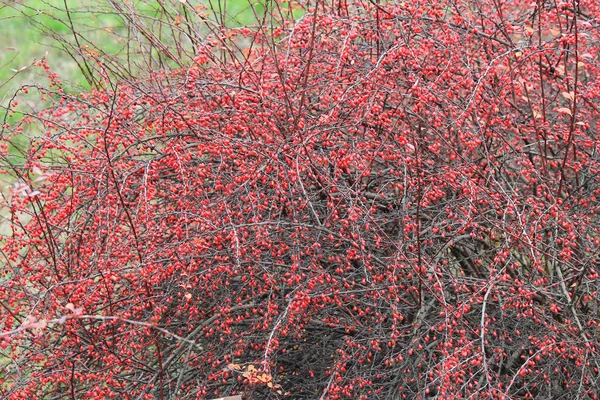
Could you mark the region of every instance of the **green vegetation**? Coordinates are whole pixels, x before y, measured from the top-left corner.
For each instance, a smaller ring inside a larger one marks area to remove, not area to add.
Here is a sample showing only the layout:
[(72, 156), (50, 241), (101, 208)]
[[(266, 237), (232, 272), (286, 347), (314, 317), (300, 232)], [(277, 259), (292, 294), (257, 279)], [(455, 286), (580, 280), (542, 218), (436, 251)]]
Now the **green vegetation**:
[[(0, 55), (0, 96), (2, 105), (7, 105), (7, 97), (25, 82), (35, 82), (44, 77), (39, 72), (27, 67), (34, 61), (46, 57), (52, 69), (58, 72), (69, 88), (77, 91), (90, 87), (89, 65), (86, 65), (85, 57), (99, 57), (108, 64), (115, 57), (128, 60), (125, 64), (135, 63), (148, 55), (140, 49), (131, 46), (144, 46), (147, 38), (139, 38), (140, 32), (132, 32), (126, 28), (124, 20), (132, 16), (139, 19), (141, 25), (151, 32), (170, 49), (182, 48), (189, 50), (191, 44), (179, 27), (187, 21), (193, 19), (180, 0), (156, 1), (138, 0), (117, 2), (90, 0), (25, 0), (4, 2), (0, 7), (0, 34), (5, 44)], [(251, 2), (244, 0), (212, 0), (195, 7), (196, 12), (206, 14), (205, 26), (192, 26), (204, 36), (219, 25), (236, 26), (252, 26), (262, 22), (267, 7), (261, 1)], [(278, 2), (278, 13), (288, 13), (287, 2)], [(302, 11), (296, 10), (292, 14), (295, 19), (302, 15)]]

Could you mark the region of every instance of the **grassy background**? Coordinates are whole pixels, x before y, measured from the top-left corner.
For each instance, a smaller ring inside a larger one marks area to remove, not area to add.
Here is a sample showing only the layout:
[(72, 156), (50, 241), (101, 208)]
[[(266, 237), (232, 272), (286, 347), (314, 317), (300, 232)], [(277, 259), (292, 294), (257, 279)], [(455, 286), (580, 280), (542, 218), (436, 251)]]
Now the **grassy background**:
[[(76, 89), (84, 89), (89, 87), (78, 65), (66, 52), (76, 53), (87, 45), (96, 46), (108, 55), (122, 55), (132, 37), (128, 35), (123, 20), (107, 0), (0, 0), (0, 33), (3, 45), (0, 54), (0, 85), (5, 84), (0, 90), (1, 104), (5, 105), (6, 94), (13, 92), (23, 82), (41, 77), (27, 69), (14, 76), (16, 71), (46, 56), (53, 70), (59, 72), (62, 79), (72, 85)], [(184, 8), (189, 12), (193, 9), (205, 8), (205, 12), (217, 23), (224, 23), (229, 26), (247, 26), (257, 24), (264, 14), (266, 1), (269, 8), (273, 8), (275, 3), (284, 8), (288, 6), (288, 2), (280, 0), (120, 0), (116, 3), (133, 4), (150, 28), (163, 29), (156, 22), (160, 14), (168, 13), (173, 18), (184, 15)], [(72, 27), (81, 34), (77, 42), (73, 36)], [(59, 41), (66, 40), (70, 46), (62, 46)], [(295, 11), (294, 18), (300, 17), (303, 12)]]
[[(11, 82), (3, 88), (3, 94), (12, 92), (24, 82), (41, 78), (41, 74), (37, 74), (30, 69), (14, 74), (21, 68), (29, 65), (35, 60), (39, 60), (46, 56), (53, 68), (60, 73), (61, 77), (72, 84), (87, 86), (77, 65), (53, 39), (54, 35), (66, 37), (72, 36), (63, 0), (25, 0), (20, 2), (4, 1), (0, 12), (0, 32), (4, 45), (4, 51), (0, 53), (0, 82), (4, 83), (13, 78)], [(111, 15), (94, 13), (91, 7), (97, 7), (99, 2), (92, 0), (81, 0), (77, 2), (70, 1), (66, 3), (73, 12), (72, 17), (74, 24), (82, 27), (106, 47), (108, 51), (118, 51), (118, 42), (110, 37), (109, 30), (121, 24), (118, 17)]]

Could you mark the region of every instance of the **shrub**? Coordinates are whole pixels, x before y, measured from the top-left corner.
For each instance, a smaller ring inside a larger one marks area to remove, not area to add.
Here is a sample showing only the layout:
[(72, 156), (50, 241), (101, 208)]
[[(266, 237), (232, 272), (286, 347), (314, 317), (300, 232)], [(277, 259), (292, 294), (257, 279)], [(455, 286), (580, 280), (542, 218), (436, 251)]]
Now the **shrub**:
[[(593, 2), (416, 2), (320, 2), (297, 20), (244, 28), (222, 28), (201, 42), (185, 67), (159, 70), (118, 82), (106, 69), (97, 89), (80, 95), (67, 95), (54, 74), (48, 87), (36, 86), (54, 105), (4, 130), (5, 161), (15, 182), (6, 203), (10, 230), (2, 251), (6, 263), (1, 301), (6, 356), (0, 392), (12, 398), (201, 398), (238, 393), (247, 398), (341, 399), (438, 398), (597, 398), (598, 344), (599, 159), (596, 134), (599, 102), (598, 75), (598, 7)], [(22, 154), (7, 153), (8, 142), (29, 122), (43, 127), (43, 134), (31, 138)]]

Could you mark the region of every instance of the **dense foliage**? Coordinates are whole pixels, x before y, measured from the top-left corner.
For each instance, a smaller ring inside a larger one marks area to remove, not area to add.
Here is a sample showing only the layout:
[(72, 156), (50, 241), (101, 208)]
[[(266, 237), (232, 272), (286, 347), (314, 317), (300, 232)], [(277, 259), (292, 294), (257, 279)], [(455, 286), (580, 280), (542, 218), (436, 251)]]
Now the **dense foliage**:
[[(598, 154), (600, 10), (596, 1), (413, 1), (391, 4), (351, 1), (320, 2), (295, 21), (216, 31), (203, 40), (187, 67), (154, 72), (145, 78), (118, 83), (107, 73), (99, 78), (99, 90), (77, 96), (65, 94), (55, 74), (50, 85), (23, 87), (13, 102), (27, 100), (27, 91), (40, 91), (54, 105), (3, 129), (3, 155), (7, 174), (15, 179), (5, 204), (11, 233), (4, 239), (0, 302), (3, 351), (0, 394), (12, 399), (53, 398), (206, 398), (241, 393), (244, 399), (598, 398), (600, 383), (599, 325), (600, 159)], [(43, 134), (31, 138), (21, 154), (8, 144), (30, 124), (43, 125)]]

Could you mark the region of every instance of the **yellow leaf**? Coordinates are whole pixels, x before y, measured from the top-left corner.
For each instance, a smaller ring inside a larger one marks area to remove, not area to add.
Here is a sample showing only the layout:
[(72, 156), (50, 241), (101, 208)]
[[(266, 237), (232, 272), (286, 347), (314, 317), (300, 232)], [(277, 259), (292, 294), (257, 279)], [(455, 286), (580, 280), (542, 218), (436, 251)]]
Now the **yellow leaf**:
[(574, 92), (572, 91), (570, 92), (563, 92), (561, 93), (563, 97), (569, 100), (573, 101), (575, 97)]
[(229, 365), (228, 363), (228, 368), (235, 370), (239, 370), (241, 369), (240, 365), (232, 363), (230, 363)]

